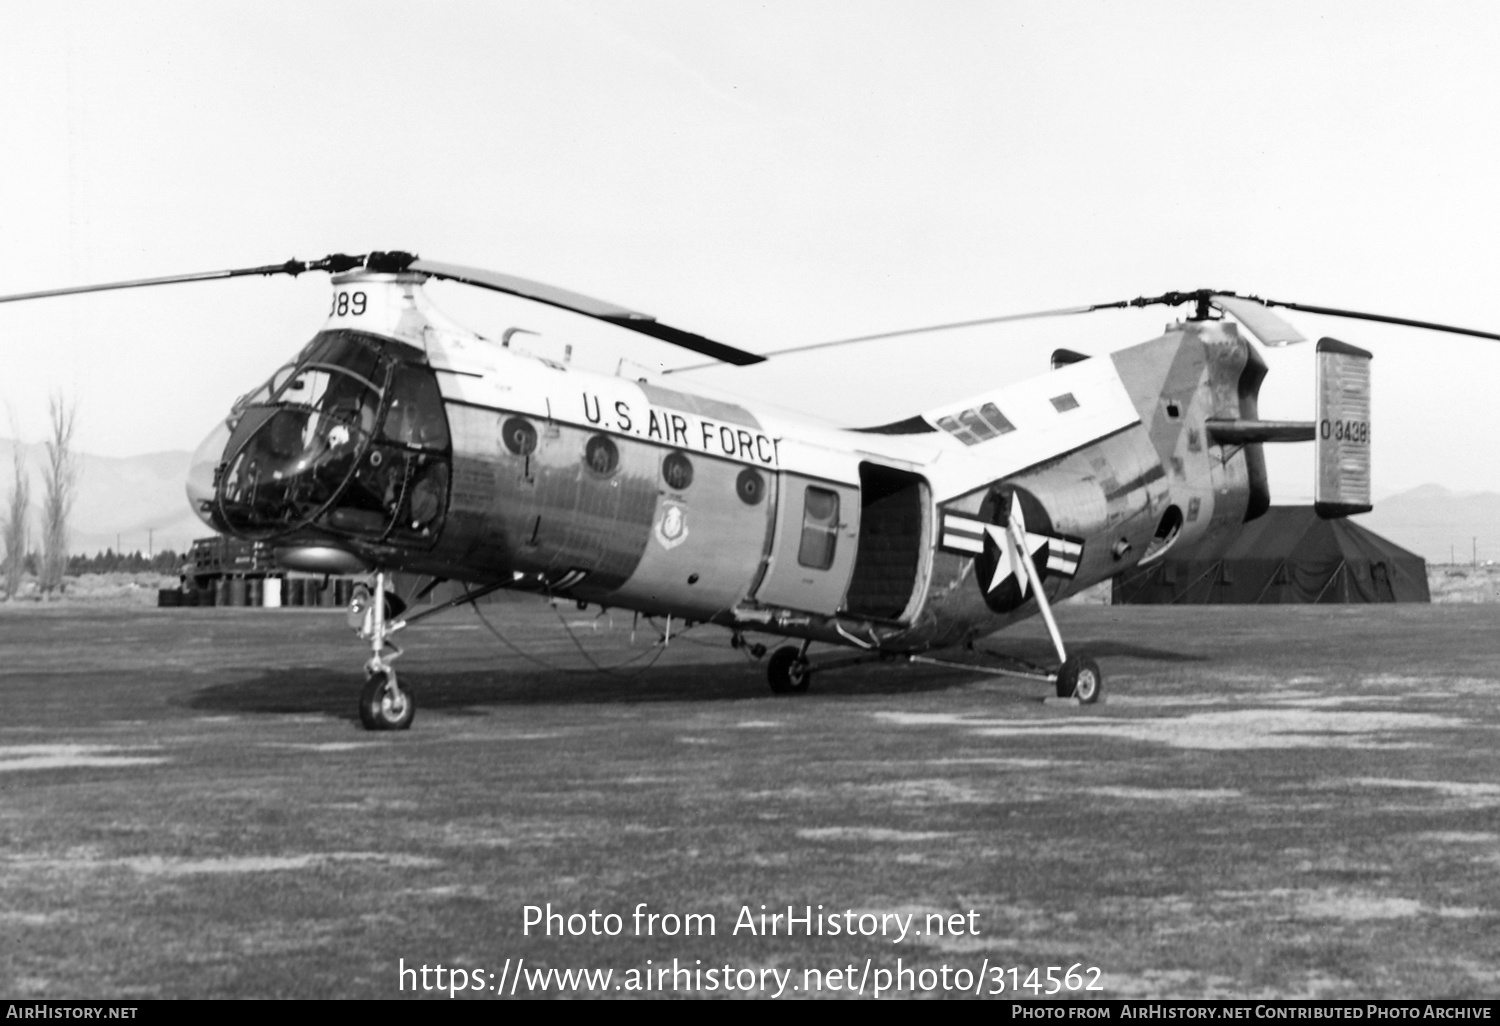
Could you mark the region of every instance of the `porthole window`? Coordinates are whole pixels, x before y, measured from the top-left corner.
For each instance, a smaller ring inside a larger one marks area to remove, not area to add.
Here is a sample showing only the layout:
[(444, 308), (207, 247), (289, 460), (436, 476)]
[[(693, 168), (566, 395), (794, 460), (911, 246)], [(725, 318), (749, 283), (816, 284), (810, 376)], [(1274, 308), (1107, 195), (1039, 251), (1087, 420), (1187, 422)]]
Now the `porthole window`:
[(682, 491), (688, 488), (692, 483), (694, 474), (692, 463), (684, 454), (675, 451), (668, 454), (662, 461), (662, 475), (667, 487), (675, 491)]
[(614, 472), (619, 462), (618, 449), (612, 440), (602, 435), (595, 435), (589, 439), (585, 447), (584, 460), (590, 470), (602, 476), (606, 476)]
[(508, 451), (517, 455), (528, 456), (536, 450), (538, 437), (535, 427), (522, 417), (511, 417), (504, 422), (501, 431), (503, 443)]
[(765, 492), (765, 481), (759, 472), (752, 468), (745, 468), (737, 477), (736, 488), (739, 498), (748, 505), (757, 505), (763, 500)]

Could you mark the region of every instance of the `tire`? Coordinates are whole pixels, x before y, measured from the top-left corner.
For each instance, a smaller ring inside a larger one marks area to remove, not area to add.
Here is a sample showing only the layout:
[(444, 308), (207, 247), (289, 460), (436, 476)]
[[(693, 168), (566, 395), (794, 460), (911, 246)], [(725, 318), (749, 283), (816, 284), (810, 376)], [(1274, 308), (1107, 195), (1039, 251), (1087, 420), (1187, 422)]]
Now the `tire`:
[(394, 673), (387, 671), (370, 674), (360, 696), (359, 709), (360, 720), (367, 730), (406, 730), (411, 726), (415, 712), (415, 703), (411, 693), (399, 688)]
[(794, 646), (785, 646), (773, 653), (768, 664), (768, 677), (771, 690), (777, 694), (791, 694), (807, 692), (812, 674), (808, 662)]
[(1097, 665), (1092, 659), (1074, 656), (1063, 663), (1058, 672), (1056, 691), (1058, 698), (1074, 698), (1081, 704), (1087, 705), (1099, 702), (1103, 695), (1103, 677)]

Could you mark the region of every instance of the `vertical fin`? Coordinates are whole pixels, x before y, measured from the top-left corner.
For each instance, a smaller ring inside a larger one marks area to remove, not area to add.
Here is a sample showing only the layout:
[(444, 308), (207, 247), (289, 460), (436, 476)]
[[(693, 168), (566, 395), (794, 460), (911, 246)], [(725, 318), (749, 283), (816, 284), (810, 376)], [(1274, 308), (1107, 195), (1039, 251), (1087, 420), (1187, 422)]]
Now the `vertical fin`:
[(1317, 410), (1315, 510), (1319, 517), (1330, 519), (1371, 511), (1371, 430), (1370, 353), (1325, 336), (1317, 344)]

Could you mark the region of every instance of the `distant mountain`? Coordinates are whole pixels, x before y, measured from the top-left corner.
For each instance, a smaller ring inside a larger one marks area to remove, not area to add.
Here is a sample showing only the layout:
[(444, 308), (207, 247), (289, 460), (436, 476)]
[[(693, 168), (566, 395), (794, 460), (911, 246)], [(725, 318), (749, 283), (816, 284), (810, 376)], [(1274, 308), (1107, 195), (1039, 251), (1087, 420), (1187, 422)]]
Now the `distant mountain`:
[[(73, 553), (89, 554), (117, 547), (127, 551), (170, 548), (183, 552), (193, 538), (212, 534), (189, 509), (184, 490), (191, 453), (172, 451), (117, 459), (78, 453), (80, 468), (69, 546)], [(31, 477), (31, 493), (33, 502), (32, 547), (40, 547), (39, 516), (43, 492), (44, 446), (39, 443), (26, 446), (26, 461)], [(12, 455), (16, 442), (0, 439), (0, 508), (7, 502), (12, 490)]]
[(1477, 557), (1480, 562), (1500, 560), (1500, 494), (1490, 492), (1458, 493), (1436, 484), (1425, 484), (1377, 501), (1373, 512), (1354, 518), (1361, 525), (1422, 556), (1432, 563), (1469, 563), (1473, 559), (1477, 541)]

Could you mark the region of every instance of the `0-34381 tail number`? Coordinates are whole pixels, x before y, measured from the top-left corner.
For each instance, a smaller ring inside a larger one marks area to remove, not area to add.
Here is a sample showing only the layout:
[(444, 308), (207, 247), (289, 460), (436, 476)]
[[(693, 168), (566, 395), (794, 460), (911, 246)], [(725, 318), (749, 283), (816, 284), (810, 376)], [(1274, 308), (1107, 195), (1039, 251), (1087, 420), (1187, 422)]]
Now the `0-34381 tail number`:
[(1339, 420), (1335, 421), (1324, 419), (1319, 422), (1319, 437), (1326, 440), (1331, 437), (1335, 440), (1368, 445), (1370, 438), (1370, 425), (1368, 421)]

